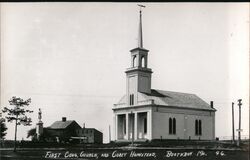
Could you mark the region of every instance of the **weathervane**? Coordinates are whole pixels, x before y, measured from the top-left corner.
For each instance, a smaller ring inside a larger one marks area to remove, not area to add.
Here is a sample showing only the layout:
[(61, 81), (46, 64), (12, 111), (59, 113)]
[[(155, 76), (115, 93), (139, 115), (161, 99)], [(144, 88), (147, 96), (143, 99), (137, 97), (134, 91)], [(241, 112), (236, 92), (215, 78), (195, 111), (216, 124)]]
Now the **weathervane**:
[(140, 4), (136, 4), (140, 7), (140, 12), (141, 14), (141, 9), (147, 7), (145, 6)]

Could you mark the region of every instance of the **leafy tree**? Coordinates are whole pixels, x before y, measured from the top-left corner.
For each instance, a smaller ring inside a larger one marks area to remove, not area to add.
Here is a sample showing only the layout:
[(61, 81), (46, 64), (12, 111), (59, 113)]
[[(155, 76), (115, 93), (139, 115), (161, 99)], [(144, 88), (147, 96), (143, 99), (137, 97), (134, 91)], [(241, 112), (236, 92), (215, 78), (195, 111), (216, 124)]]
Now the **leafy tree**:
[[(54, 138), (50, 133), (48, 129), (49, 128), (43, 128), (43, 132), (40, 137), (40, 141), (47, 141), (48, 139), (52, 139)], [(27, 133), (27, 138), (31, 137), (32, 141), (37, 141), (38, 139), (37, 140), (36, 128), (34, 128), (30, 129)]]
[(27, 133), (27, 138), (31, 137), (32, 141), (36, 140), (36, 136), (37, 136), (36, 132), (36, 128), (34, 128), (30, 129)]
[(10, 106), (8, 107), (4, 107), (3, 112), (3, 113), (7, 112), (7, 116), (5, 116), (8, 122), (15, 122), (15, 130), (14, 147), (14, 153), (16, 150), (16, 144), (17, 130), (17, 126), (23, 124), (21, 125), (28, 126), (26, 125), (31, 125), (32, 120), (26, 116), (26, 113), (32, 113), (33, 111), (24, 108), (30, 105), (31, 101), (31, 99), (24, 100), (18, 97), (13, 96), (9, 101)]
[(4, 138), (6, 134), (6, 132), (5, 132), (7, 129), (5, 122), (4, 124), (5, 120), (6, 119), (2, 118), (0, 120), (0, 139), (4, 139)]

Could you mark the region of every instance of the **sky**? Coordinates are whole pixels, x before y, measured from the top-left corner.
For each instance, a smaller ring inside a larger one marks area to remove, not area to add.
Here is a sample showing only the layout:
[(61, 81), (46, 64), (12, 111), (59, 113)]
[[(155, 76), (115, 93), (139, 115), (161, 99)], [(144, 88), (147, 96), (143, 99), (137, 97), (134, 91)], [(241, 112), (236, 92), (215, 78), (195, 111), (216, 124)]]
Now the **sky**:
[[(139, 9), (136, 3), (45, 3), (1, 3), (1, 107), (8, 106), (8, 100), (14, 95), (25, 99), (32, 98), (29, 108), (35, 111), (30, 116), (33, 120), (32, 126), (18, 126), (18, 139), (26, 139), (28, 129), (36, 127), (38, 108), (42, 109), (42, 121), (46, 127), (65, 116), (69, 120), (76, 120), (82, 127), (84, 122), (87, 127), (95, 128), (104, 133), (104, 142), (108, 142), (108, 129), (110, 124), (113, 131), (112, 107), (125, 94), (126, 82), (125, 70), (130, 67), (130, 50), (137, 47), (137, 41), (139, 17)], [(217, 110), (216, 115), (216, 137), (229, 138), (232, 134), (232, 122), (231, 103), (242, 98), (242, 135), (249, 135), (249, 27), (249, 5), (245, 3), (142, 3), (147, 7), (143, 9), (142, 22), (144, 48), (149, 49), (148, 67), (153, 70), (152, 79), (152, 88), (156, 89), (189, 93), (194, 93), (207, 102), (214, 101), (214, 105)], [(8, 131), (6, 139), (14, 139), (14, 127), (13, 123), (7, 123)], [(238, 106), (235, 106), (235, 128), (238, 128)], [(111, 136), (115, 136), (112, 131)]]

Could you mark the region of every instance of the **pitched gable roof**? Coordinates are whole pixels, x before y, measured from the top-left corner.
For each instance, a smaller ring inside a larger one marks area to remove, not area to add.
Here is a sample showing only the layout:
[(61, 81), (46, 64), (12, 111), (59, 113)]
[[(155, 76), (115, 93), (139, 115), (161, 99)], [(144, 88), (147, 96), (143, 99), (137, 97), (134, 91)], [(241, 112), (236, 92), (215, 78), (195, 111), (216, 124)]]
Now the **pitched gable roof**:
[(56, 121), (48, 128), (53, 129), (64, 129), (68, 127), (68, 126), (74, 122), (77, 123), (73, 120), (69, 120), (65, 121)]
[[(216, 111), (213, 107), (212, 109), (211, 106), (196, 95), (195, 94), (176, 92), (151, 89), (151, 93), (150, 94), (146, 93), (141, 93), (141, 91), (138, 95), (138, 101), (141, 102), (139, 101), (153, 100), (155, 105), (167, 106), (172, 107), (186, 108), (195, 109), (203, 109), (207, 110)], [(126, 104), (126, 96), (123, 96), (121, 100), (117, 103), (122, 104)]]
[(97, 132), (102, 133), (102, 132), (94, 128), (81, 128), (78, 130), (93, 130)]

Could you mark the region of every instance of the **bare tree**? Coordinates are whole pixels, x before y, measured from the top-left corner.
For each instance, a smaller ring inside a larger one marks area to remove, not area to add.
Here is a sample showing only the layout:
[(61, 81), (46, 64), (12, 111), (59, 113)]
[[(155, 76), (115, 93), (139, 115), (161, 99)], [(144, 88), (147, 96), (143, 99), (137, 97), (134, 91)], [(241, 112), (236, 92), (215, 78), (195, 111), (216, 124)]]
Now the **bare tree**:
[(3, 112), (3, 113), (7, 112), (7, 116), (5, 116), (6, 120), (9, 122), (15, 121), (15, 130), (14, 147), (14, 153), (16, 150), (16, 144), (17, 130), (17, 126), (22, 124), (22, 125), (26, 126), (31, 125), (31, 118), (28, 118), (26, 115), (26, 113), (31, 113), (34, 111), (30, 110), (24, 108), (28, 106), (29, 106), (30, 102), (31, 104), (31, 99), (24, 100), (18, 97), (13, 96), (9, 101), (10, 106), (8, 107), (4, 107)]

